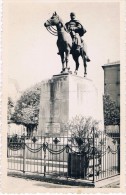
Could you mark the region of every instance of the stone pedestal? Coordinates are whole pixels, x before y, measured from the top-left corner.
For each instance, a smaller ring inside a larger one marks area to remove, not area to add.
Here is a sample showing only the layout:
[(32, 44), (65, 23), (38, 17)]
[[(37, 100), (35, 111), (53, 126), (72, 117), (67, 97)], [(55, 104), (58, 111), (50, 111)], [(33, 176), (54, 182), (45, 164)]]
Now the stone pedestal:
[(39, 122), (38, 131), (38, 135), (46, 135), (46, 134), (58, 136), (59, 135), (64, 135), (64, 130), (63, 125), (75, 116), (77, 115), (81, 115), (86, 116), (86, 117), (91, 116), (95, 119), (97, 119), (97, 113), (98, 109), (97, 105), (97, 91), (92, 81), (86, 78), (85, 78), (70, 74), (59, 74), (61, 75), (56, 75), (52, 77), (53, 78), (47, 81), (43, 81), (41, 91), (40, 105)]

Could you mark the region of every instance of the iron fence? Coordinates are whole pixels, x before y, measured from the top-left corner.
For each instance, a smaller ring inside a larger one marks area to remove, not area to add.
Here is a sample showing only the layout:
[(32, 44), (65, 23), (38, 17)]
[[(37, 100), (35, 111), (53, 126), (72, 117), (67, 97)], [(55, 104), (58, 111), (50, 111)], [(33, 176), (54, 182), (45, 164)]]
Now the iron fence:
[(94, 133), (92, 137), (85, 138), (82, 142), (86, 143), (83, 152), (80, 152), (79, 147), (71, 142), (71, 137), (65, 136), (52, 137), (48, 136), (35, 136), (29, 139), (27, 136), (21, 135), (23, 136), (15, 135), (8, 135), (8, 145), (7, 149), (8, 165), (8, 170), (15, 170), (23, 172), (23, 173), (28, 172), (42, 174), (45, 176), (49, 175), (57, 177), (74, 178), (87, 180), (93, 182), (97, 181), (117, 175), (120, 173), (120, 140), (118, 136), (107, 135), (101, 132), (96, 135)]

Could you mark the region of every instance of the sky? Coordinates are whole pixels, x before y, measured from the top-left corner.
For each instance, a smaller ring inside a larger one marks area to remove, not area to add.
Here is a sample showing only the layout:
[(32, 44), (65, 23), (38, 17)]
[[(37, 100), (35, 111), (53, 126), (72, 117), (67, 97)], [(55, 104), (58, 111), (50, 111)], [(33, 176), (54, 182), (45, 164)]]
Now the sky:
[[(8, 68), (8, 78), (15, 79), (18, 83), (19, 86), (22, 91), (38, 82), (50, 78), (54, 75), (60, 73), (62, 66), (60, 56), (56, 54), (58, 50), (56, 44), (57, 37), (54, 36), (49, 33), (44, 26), (44, 22), (51, 17), (54, 11), (63, 19), (64, 23), (68, 22), (70, 19), (70, 12), (76, 12), (76, 17), (81, 23), (87, 31), (83, 38), (86, 43), (87, 47), (87, 51), (88, 55), (91, 60), (88, 64), (87, 71), (87, 78), (92, 79), (92, 80), (100, 92), (103, 93), (104, 89), (104, 76), (102, 66), (108, 62), (108, 58), (110, 62), (121, 60), (120, 59), (120, 27), (120, 10), (119, 3), (115, 2), (66, 2), (53, 2), (55, 1), (46, 2), (38, 0), (9, 0), (6, 4), (5, 21), (6, 21), (4, 25), (6, 42), (6, 55), (7, 59), (6, 64)], [(83, 76), (84, 69), (83, 64), (80, 57), (80, 66), (79, 70), (78, 75)], [(73, 72), (75, 68), (75, 64), (71, 55), (69, 59), (69, 64)]]

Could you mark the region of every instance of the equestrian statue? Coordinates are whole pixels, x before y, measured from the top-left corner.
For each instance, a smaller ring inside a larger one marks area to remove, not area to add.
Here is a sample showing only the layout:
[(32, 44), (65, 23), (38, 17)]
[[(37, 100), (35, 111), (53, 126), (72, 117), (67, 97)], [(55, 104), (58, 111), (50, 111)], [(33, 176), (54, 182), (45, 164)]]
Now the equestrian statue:
[[(62, 19), (58, 16), (56, 12), (54, 12), (51, 18), (44, 23), (44, 25), (50, 33), (56, 36), (58, 36), (57, 42), (58, 52), (57, 54), (61, 56), (62, 68), (61, 74), (62, 73), (70, 72), (70, 66), (69, 68), (68, 63), (69, 55), (71, 54), (76, 64), (75, 72), (73, 73), (77, 74), (79, 66), (79, 57), (81, 56), (83, 60), (84, 68), (84, 78), (87, 74), (87, 62), (90, 62), (90, 60), (86, 53), (85, 45), (83, 40), (82, 37), (86, 32), (86, 31), (78, 20), (76, 20), (75, 12), (74, 14), (73, 12), (70, 14), (71, 20), (65, 24), (63, 23)], [(54, 25), (56, 28), (56, 29), (53, 27)]]

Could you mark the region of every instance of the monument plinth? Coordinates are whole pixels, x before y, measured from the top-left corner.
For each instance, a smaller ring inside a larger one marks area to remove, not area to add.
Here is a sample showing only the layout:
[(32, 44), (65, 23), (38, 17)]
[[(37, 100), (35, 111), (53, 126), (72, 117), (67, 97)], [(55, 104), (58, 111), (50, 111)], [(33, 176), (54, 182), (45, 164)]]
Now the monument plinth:
[(64, 135), (64, 124), (66, 123), (75, 116), (78, 115), (82, 115), (86, 117), (91, 116), (95, 119), (97, 119), (97, 111), (98, 107), (97, 96), (97, 91), (92, 81), (92, 80), (78, 76), (70, 74), (59, 74), (61, 75), (56, 75), (52, 77), (52, 79), (45, 81), (43, 81), (41, 89), (40, 108), (39, 118), (38, 135), (48, 135), (46, 134), (58, 136), (59, 135)]

